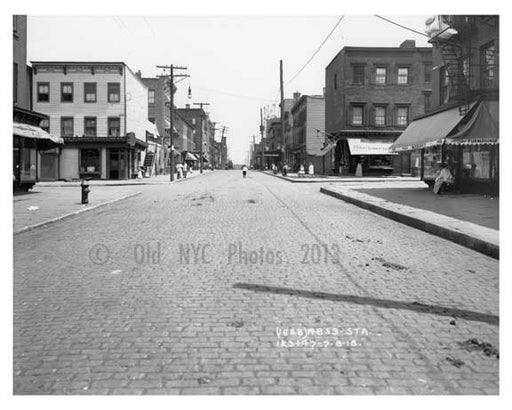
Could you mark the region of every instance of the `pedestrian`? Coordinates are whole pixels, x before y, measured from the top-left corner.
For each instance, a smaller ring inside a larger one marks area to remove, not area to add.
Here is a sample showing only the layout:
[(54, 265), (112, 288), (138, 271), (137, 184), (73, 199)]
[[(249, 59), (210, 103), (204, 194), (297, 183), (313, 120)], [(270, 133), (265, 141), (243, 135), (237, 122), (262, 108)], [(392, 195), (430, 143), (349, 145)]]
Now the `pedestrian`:
[(298, 175), (298, 177), (305, 177), (305, 168), (303, 164), (301, 164), (299, 168)]
[(287, 164), (285, 163), (284, 162), (282, 169), (282, 174), (283, 176), (287, 176), (288, 168)]
[(248, 169), (246, 165), (244, 164), (242, 168), (243, 178), (246, 178), (247, 172)]
[(310, 162), (309, 165), (308, 169), (308, 173), (310, 176), (314, 176), (314, 166), (312, 162)]
[(185, 162), (183, 165), (183, 177), (185, 178), (187, 177), (188, 167), (187, 163)]
[(140, 182), (143, 178), (143, 167), (139, 167), (139, 169), (137, 174), (137, 178)]
[(433, 194), (441, 194), (443, 190), (444, 190), (449, 186), (453, 185), (454, 181), (454, 178), (449, 169), (446, 163), (442, 162), (440, 165), (440, 167), (436, 173), (435, 183), (433, 189)]
[(176, 166), (177, 175), (177, 179), (180, 179), (183, 175), (183, 167), (181, 163), (178, 163)]

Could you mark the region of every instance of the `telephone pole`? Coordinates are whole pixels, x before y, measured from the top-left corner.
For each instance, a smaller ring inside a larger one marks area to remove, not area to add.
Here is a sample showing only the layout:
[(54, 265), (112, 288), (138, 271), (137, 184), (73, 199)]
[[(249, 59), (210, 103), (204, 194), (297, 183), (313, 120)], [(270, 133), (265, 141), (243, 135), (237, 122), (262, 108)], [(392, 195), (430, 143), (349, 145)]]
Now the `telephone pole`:
[(281, 115), (281, 121), (282, 143), (282, 156), (283, 154), (282, 162), (282, 166), (286, 160), (286, 156), (285, 133), (284, 110), (284, 96), (283, 73), (283, 62), (284, 61), (280, 60), (280, 89), (281, 105), (280, 103), (281, 109), (280, 111)]
[(187, 67), (176, 66), (172, 65), (157, 65), (157, 68), (160, 68), (164, 70), (170, 70), (170, 75), (168, 76), (170, 81), (170, 105), (169, 109), (170, 117), (169, 147), (168, 150), (169, 154), (170, 166), (170, 181), (174, 181), (174, 147), (173, 143), (174, 125), (173, 111), (174, 105), (174, 77), (189, 77), (189, 75), (183, 74), (174, 74), (174, 70), (187, 70)]
[(261, 170), (264, 171), (264, 149), (263, 145), (264, 135), (264, 130), (265, 128), (263, 124), (263, 110), (264, 109), (260, 108), (260, 131), (261, 139), (260, 143), (261, 157)]
[[(203, 173), (203, 131), (204, 127), (202, 127), (200, 134), (200, 173)], [(199, 105), (201, 109), (205, 114), (204, 118), (205, 116), (206, 119), (206, 113), (203, 109), (203, 106), (207, 106), (211, 104), (207, 103), (201, 102), (199, 103), (193, 103), (193, 105)]]

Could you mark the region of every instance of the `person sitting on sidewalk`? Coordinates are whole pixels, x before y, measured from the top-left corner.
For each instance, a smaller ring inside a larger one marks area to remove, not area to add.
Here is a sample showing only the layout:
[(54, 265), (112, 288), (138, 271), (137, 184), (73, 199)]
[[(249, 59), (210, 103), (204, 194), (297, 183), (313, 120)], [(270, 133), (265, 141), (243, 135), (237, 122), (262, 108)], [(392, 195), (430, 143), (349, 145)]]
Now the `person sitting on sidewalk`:
[(453, 185), (454, 181), (454, 177), (453, 176), (448, 168), (446, 163), (441, 163), (439, 169), (436, 174), (435, 183), (433, 189), (434, 194), (441, 194), (444, 189), (445, 191), (447, 187)]

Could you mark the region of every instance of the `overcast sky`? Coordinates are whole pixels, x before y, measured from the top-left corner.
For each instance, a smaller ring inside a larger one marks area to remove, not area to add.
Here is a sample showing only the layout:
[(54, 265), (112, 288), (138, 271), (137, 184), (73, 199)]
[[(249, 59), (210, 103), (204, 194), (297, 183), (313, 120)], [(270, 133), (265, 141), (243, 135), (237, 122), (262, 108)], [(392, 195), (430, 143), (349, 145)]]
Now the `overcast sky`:
[[(155, 76), (161, 72), (155, 65), (172, 64), (186, 66), (191, 77), (179, 83), (175, 99), (177, 106), (182, 107), (187, 103), (210, 102), (208, 109), (212, 120), (229, 128), (227, 136), (230, 157), (236, 162), (244, 161), (254, 134), (259, 137), (259, 109), (266, 106), (278, 108), (279, 84), (279, 59), (284, 61), (285, 98), (291, 98), (295, 90), (304, 94), (321, 94), (325, 81), (325, 67), (344, 46), (382, 46), (397, 47), (405, 39), (415, 39), (417, 46), (428, 46), (427, 38), (391, 24), (371, 15), (346, 15), (316, 56), (293, 82), (288, 83), (318, 48), (341, 17), (341, 14), (320, 16), (259, 16), (255, 15), (227, 16), (197, 16), (146, 15), (46, 16), (28, 14), (28, 60), (125, 61), (133, 71), (140, 70), (144, 76)], [(426, 15), (404, 16), (385, 15), (385, 17), (423, 33)], [(189, 84), (192, 90), (192, 99), (186, 99)]]

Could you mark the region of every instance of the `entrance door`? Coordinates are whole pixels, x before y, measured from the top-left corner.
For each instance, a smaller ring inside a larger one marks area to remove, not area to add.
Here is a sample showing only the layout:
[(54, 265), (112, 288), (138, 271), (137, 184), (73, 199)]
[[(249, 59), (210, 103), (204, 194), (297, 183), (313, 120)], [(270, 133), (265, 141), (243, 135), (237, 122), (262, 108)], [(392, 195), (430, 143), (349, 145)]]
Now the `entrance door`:
[(58, 154), (54, 153), (47, 153), (41, 152), (41, 171), (40, 179), (49, 181), (50, 180), (58, 180)]
[(109, 179), (119, 179), (119, 150), (115, 149), (110, 149), (109, 152)]

